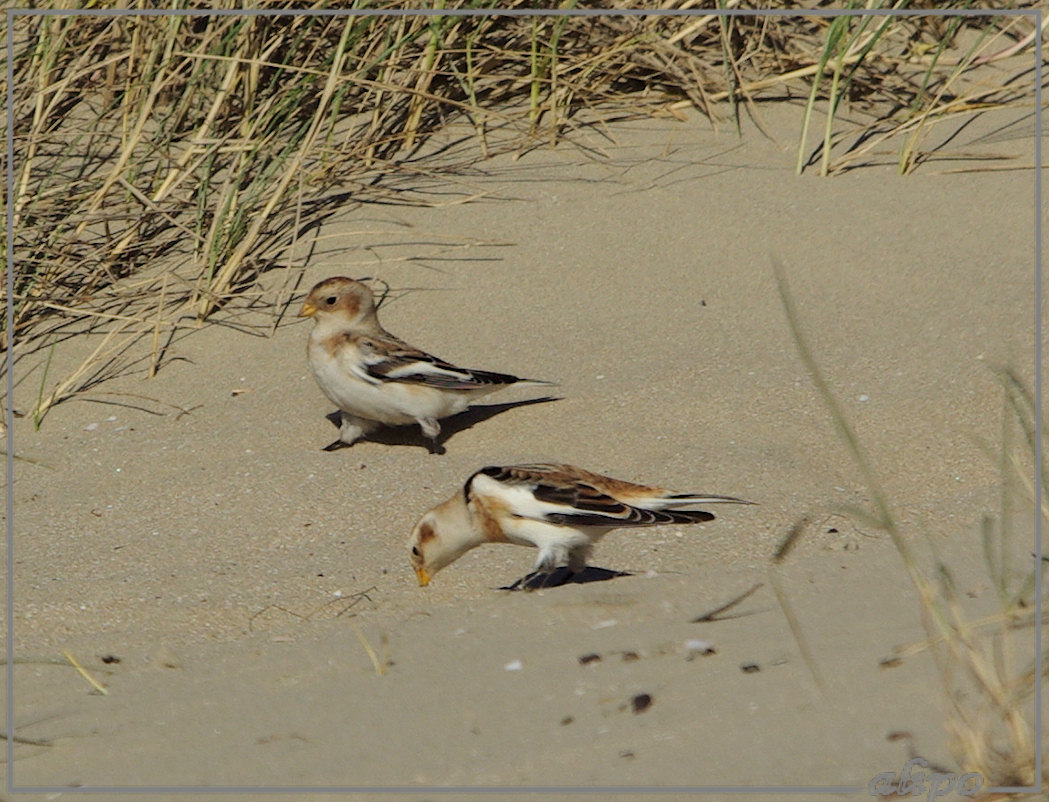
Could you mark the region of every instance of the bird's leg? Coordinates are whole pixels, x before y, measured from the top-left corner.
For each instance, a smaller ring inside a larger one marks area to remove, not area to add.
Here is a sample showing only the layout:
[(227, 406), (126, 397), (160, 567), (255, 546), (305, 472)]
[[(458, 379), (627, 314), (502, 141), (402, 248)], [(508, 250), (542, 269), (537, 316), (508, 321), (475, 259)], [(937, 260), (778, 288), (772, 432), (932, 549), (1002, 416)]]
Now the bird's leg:
[(424, 418), (418, 420), (421, 429), (424, 436), (430, 440), (429, 451), (435, 454), (441, 452), (436, 442), (441, 430), (439, 422), (433, 418)]
[(533, 590), (557, 587), (570, 582), (577, 572), (585, 566), (590, 550), (589, 543), (577, 544), (573, 547), (563, 544), (549, 544), (541, 549), (533, 571), (503, 590)]
[(567, 563), (568, 569), (572, 574), (578, 574), (585, 570), (592, 551), (592, 546), (589, 542), (584, 544), (576, 546), (569, 551)]

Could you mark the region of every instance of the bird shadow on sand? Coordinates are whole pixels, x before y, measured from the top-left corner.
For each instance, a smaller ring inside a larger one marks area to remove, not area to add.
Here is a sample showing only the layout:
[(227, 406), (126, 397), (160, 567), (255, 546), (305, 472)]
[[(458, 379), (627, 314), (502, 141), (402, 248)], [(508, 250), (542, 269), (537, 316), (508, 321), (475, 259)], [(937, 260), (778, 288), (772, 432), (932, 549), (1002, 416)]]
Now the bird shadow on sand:
[(533, 572), (519, 579), (507, 586), (498, 587), (498, 590), (515, 591), (529, 591), (554, 588), (567, 585), (606, 581), (620, 577), (634, 575), (629, 572), (618, 571), (594, 566), (587, 566), (581, 571), (573, 573), (566, 567), (559, 568), (548, 574)]
[[(511, 409), (561, 400), (561, 397), (546, 396), (538, 398), (504, 403), (473, 405), (460, 413), (440, 420), (441, 431), (434, 444), (424, 436), (417, 425), (384, 427), (368, 434), (363, 440), (394, 446), (419, 446), (440, 455), (446, 452), (444, 445), (451, 437), (476, 425)], [(341, 418), (339, 411), (335, 411), (326, 416), (336, 427), (340, 426)], [(346, 446), (337, 442), (328, 446), (326, 450), (336, 450)]]

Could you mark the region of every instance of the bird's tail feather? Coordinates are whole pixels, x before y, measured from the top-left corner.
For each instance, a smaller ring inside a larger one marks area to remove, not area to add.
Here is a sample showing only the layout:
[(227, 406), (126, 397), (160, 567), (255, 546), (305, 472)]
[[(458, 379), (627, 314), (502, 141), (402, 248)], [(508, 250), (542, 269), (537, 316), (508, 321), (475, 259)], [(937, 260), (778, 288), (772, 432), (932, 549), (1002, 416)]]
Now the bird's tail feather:
[(749, 505), (756, 504), (754, 502), (734, 497), (715, 495), (679, 494), (672, 494), (659, 499), (661, 506), (674, 508), (699, 504), (722, 503), (733, 503)]

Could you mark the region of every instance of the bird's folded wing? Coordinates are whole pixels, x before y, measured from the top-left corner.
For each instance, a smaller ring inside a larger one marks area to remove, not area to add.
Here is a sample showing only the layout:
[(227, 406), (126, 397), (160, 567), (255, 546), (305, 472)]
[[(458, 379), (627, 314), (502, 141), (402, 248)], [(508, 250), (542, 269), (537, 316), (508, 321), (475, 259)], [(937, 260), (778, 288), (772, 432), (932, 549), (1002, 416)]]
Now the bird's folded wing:
[(360, 337), (356, 345), (360, 359), (359, 366), (372, 381), (390, 381), (425, 385), (445, 389), (470, 389), (497, 384), (509, 384), (517, 381), (517, 377), (506, 374), (460, 368), (439, 358), (392, 338)]
[(643, 509), (623, 502), (603, 492), (593, 485), (558, 470), (560, 466), (546, 465), (520, 466), (492, 467), (481, 469), (471, 479), (470, 486), (486, 494), (498, 496), (513, 515), (560, 525), (579, 526), (639, 526), (678, 522), (690, 522), (714, 519), (712, 514), (699, 511), (689, 512)]

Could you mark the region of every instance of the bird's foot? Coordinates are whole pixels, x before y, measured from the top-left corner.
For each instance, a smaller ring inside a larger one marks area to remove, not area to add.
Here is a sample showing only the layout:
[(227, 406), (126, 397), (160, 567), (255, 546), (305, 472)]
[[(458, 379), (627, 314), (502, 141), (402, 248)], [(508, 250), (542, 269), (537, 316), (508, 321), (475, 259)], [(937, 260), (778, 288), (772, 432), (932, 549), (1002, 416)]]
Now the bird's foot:
[(579, 570), (562, 566), (549, 572), (535, 571), (519, 579), (510, 585), (498, 589), (514, 591), (521, 590), (530, 591), (556, 587), (568, 584), (583, 584), (610, 580), (615, 578), (633, 576), (630, 572), (619, 571), (588, 565)]
[(348, 443), (340, 439), (337, 439), (323, 448), (322, 451), (331, 452), (352, 446), (352, 443)]
[(551, 571), (534, 571), (518, 579), (510, 585), (499, 588), (500, 590), (517, 591), (531, 591), (562, 586), (570, 582), (576, 573), (564, 565)]
[(338, 439), (322, 449), (326, 451), (334, 451), (351, 446), (379, 426), (375, 422), (362, 419), (345, 412), (340, 412), (340, 434)]

